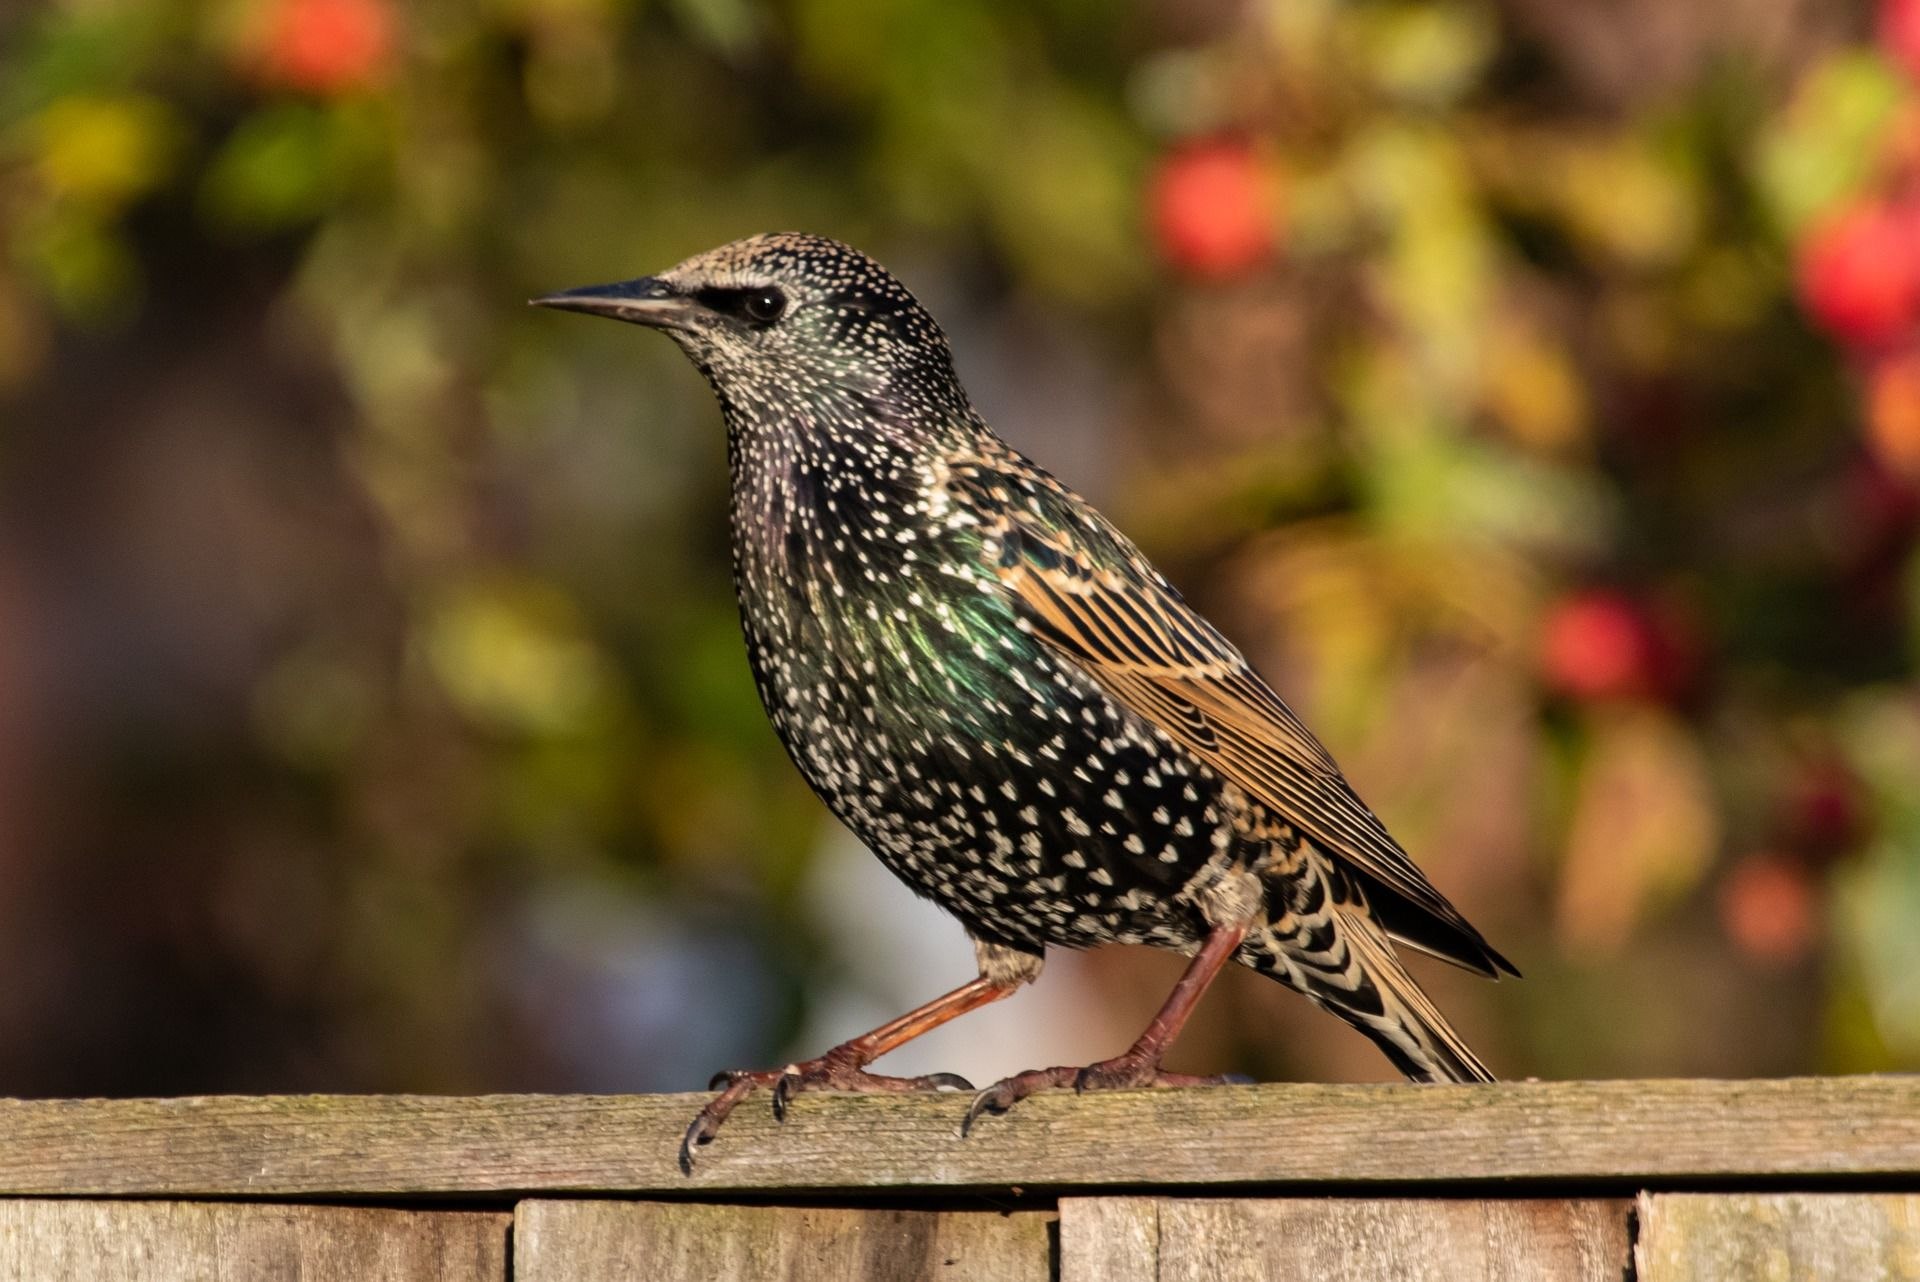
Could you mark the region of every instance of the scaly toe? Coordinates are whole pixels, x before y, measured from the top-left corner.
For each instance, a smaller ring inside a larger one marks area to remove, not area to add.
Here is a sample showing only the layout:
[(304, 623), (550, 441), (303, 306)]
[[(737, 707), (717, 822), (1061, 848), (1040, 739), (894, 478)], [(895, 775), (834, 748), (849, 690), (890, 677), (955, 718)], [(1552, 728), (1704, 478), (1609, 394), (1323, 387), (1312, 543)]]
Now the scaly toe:
[(1128, 1089), (1152, 1084), (1157, 1074), (1156, 1066), (1137, 1061), (1120, 1058), (1086, 1066), (1077, 1073), (1073, 1083), (1075, 1091)]
[(1154, 1088), (1179, 1088), (1215, 1086), (1233, 1084), (1252, 1084), (1252, 1079), (1240, 1074), (1204, 1076), (1167, 1072), (1148, 1062), (1119, 1057), (1113, 1060), (1089, 1065), (1079, 1073), (1074, 1082), (1076, 1091)]
[(910, 1093), (936, 1091), (973, 1090), (972, 1084), (966, 1078), (950, 1073), (939, 1073), (910, 1078), (872, 1074), (860, 1069), (839, 1066), (825, 1067), (808, 1065), (786, 1071), (773, 1085), (773, 1104), (776, 1117), (783, 1120), (795, 1096), (803, 1092), (882, 1093)]
[(1055, 1068), (1030, 1070), (1008, 1077), (978, 1092), (970, 1104), (961, 1124), (960, 1135), (965, 1139), (976, 1121), (987, 1112), (1005, 1113), (1020, 1101), (1043, 1090), (1073, 1085), (1079, 1070), (1068, 1067)]
[(694, 1150), (710, 1143), (739, 1102), (762, 1085), (769, 1088), (774, 1118), (784, 1123), (797, 1094), (818, 1090), (858, 1093), (897, 1093), (972, 1090), (972, 1084), (963, 1077), (947, 1072), (909, 1078), (868, 1074), (849, 1056), (829, 1055), (776, 1070), (727, 1070), (714, 1075), (708, 1089), (720, 1092), (694, 1117), (679, 1148), (679, 1165), (686, 1175), (692, 1172)]
[(742, 1073), (722, 1074), (728, 1079), (725, 1088), (697, 1113), (684, 1135), (678, 1154), (679, 1165), (684, 1175), (692, 1175), (694, 1149), (710, 1143), (740, 1100), (758, 1085), (753, 1075)]

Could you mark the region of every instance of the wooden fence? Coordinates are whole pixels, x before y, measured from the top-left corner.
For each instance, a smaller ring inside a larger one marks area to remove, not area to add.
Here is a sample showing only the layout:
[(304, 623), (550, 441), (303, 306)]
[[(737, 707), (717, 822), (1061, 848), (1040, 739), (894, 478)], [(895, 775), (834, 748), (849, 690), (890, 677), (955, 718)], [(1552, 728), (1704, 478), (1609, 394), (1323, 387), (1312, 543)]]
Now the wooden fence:
[(687, 1177), (674, 1162), (679, 1133), (703, 1097), (227, 1097), (118, 1101), (0, 1101), (0, 1278), (10, 1282), (276, 1282), (590, 1282), (730, 1279), (1144, 1282), (1149, 1279), (1365, 1279), (1659, 1282), (1699, 1279), (1920, 1279), (1920, 1078), (1878, 1077), (1739, 1082), (1512, 1083), (1495, 1087), (1271, 1086), (1040, 1097), (958, 1139), (963, 1097), (801, 1096), (783, 1126), (757, 1101), (741, 1109)]

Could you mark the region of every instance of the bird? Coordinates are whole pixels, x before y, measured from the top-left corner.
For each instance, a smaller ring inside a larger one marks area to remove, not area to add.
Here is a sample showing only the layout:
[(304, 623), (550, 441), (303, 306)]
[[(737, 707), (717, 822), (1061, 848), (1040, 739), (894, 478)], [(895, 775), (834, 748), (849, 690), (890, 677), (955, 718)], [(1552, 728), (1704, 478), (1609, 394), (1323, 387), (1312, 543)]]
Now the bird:
[(957, 1074), (884, 1077), (868, 1065), (909, 1040), (1034, 981), (1051, 946), (1151, 945), (1191, 959), (1167, 1000), (1131, 1048), (1103, 1062), (1019, 1072), (974, 1094), (960, 1132), (1040, 1091), (1198, 1085), (1222, 1080), (1165, 1072), (1160, 1061), (1210, 983), (1231, 962), (1273, 978), (1360, 1031), (1415, 1082), (1492, 1082), (1494, 1077), (1403, 966), (1397, 945), (1427, 953), (1493, 979), (1519, 973), (1430, 882), (1351, 786), (1328, 751), (1245, 658), (1103, 514), (992, 431), (962, 386), (942, 327), (893, 274), (856, 248), (819, 235), (785, 232), (738, 239), (652, 276), (546, 294), (532, 304), (633, 323), (666, 333), (691, 360), (716, 396), (726, 430), (732, 575), (752, 678), (776, 734), (813, 792), (898, 878), (956, 918), (974, 944), (977, 977), (907, 1013), (801, 1064), (717, 1074), (678, 1151), (683, 1171), (745, 1097), (766, 1088), (778, 1119), (800, 1091), (969, 1091)]

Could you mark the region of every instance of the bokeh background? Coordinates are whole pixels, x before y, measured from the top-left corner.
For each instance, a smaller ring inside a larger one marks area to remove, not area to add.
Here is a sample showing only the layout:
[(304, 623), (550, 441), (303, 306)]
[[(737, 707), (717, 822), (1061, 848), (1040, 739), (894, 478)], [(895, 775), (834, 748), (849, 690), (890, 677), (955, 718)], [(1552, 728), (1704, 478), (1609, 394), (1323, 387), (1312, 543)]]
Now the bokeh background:
[[(727, 577), (722, 427), (698, 376), (656, 335), (525, 308), (532, 293), (642, 274), (741, 234), (792, 227), (850, 239), (891, 264), (948, 324), (962, 373), (992, 423), (1116, 517), (1297, 705), (1430, 874), (1528, 975), (1499, 985), (1423, 967), (1442, 1003), (1503, 1075), (1770, 1074), (1920, 1066), (1920, 0), (1440, 0), (1426, 4), (1273, 0), (72, 0), (0, 11), (0, 1093), (696, 1088), (718, 1067), (785, 1062), (971, 976), (961, 932), (896, 885), (807, 794), (764, 723), (746, 674)], [(1038, 987), (888, 1062), (986, 1076), (1119, 1050), (1166, 991), (1178, 959), (1112, 949), (1056, 958)], [(1338, 1081), (1392, 1076), (1368, 1045), (1266, 980), (1234, 974), (1205, 1006), (1174, 1065)]]

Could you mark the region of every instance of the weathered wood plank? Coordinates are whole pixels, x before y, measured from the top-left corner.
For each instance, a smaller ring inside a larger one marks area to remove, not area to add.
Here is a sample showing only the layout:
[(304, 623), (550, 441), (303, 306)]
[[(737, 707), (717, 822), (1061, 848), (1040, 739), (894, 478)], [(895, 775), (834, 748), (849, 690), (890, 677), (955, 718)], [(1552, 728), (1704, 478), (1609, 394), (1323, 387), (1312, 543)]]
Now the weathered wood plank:
[(508, 1214), (404, 1211), (338, 1207), (126, 1201), (0, 1200), (0, 1282), (47, 1282), (80, 1278), (92, 1282), (208, 1282), (214, 1278), (251, 1282), (506, 1282)]
[(1059, 1208), (1059, 1282), (1156, 1282), (1159, 1277), (1160, 1211), (1165, 1199), (1157, 1197), (1110, 1196), (1060, 1199)]
[(1320, 1282), (1369, 1282), (1386, 1277), (1406, 1282), (1620, 1282), (1630, 1255), (1627, 1199), (1505, 1199), (1488, 1201), (1420, 1199), (1065, 1198), (1060, 1204), (1061, 1282), (1258, 1282), (1274, 1278), (1310, 1278)]
[(1635, 1192), (1651, 1180), (1671, 1187), (1731, 1176), (1790, 1179), (1800, 1188), (1819, 1176), (1920, 1175), (1920, 1077), (1860, 1077), (1736, 1082), (1660, 1081), (1504, 1084), (1496, 1087), (1276, 1085), (1038, 1097), (957, 1137), (964, 1098), (804, 1094), (779, 1126), (758, 1098), (743, 1106), (686, 1178), (674, 1162), (680, 1133), (705, 1096), (561, 1097), (216, 1097), (139, 1101), (0, 1101), (0, 1194), (198, 1196), (379, 1195), (596, 1191), (684, 1193), (725, 1190), (1099, 1188), (1254, 1185), (1583, 1182), (1597, 1191)]
[(1790, 1194), (1688, 1194), (1641, 1196), (1640, 1233), (1635, 1255), (1640, 1282), (1717, 1282), (1721, 1279), (1767, 1279), (1771, 1282), (1884, 1282), (1920, 1279), (1920, 1195)]
[(662, 1202), (560, 1201), (529, 1199), (518, 1204), (515, 1222), (515, 1278), (520, 1282), (679, 1282), (758, 1282), (775, 1278), (793, 1282), (1047, 1282), (1051, 1274), (1050, 1214), (750, 1206)]

